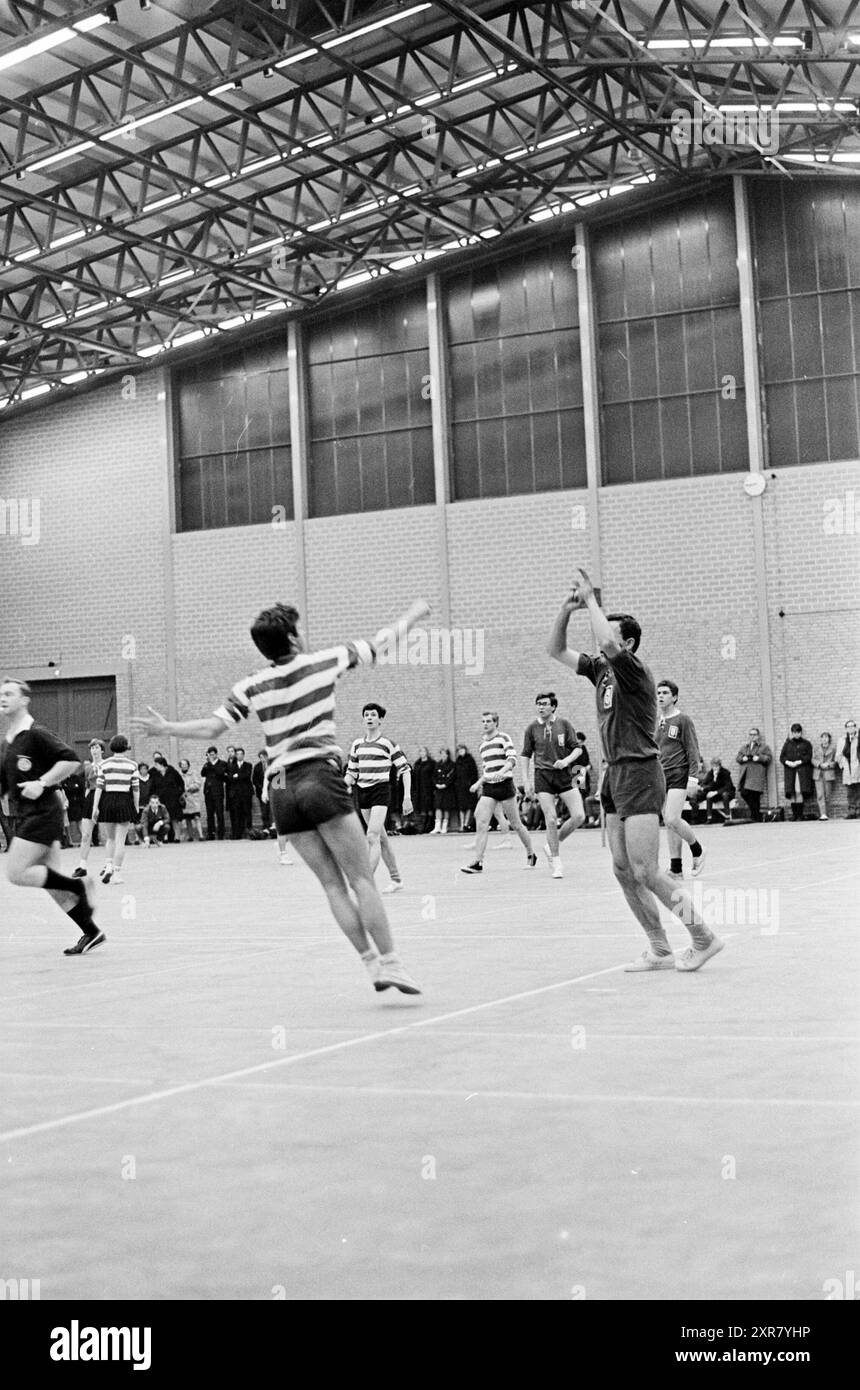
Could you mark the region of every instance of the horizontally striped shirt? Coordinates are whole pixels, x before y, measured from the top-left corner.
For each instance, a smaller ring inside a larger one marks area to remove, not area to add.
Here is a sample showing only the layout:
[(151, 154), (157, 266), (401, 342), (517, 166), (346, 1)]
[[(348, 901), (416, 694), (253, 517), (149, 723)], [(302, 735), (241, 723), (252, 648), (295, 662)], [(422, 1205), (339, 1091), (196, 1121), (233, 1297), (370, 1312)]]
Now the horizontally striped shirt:
[(482, 740), (479, 750), (483, 765), (483, 776), (490, 781), (500, 779), (507, 762), (507, 770), (503, 775), (508, 776), (512, 774), (511, 758), (516, 759), (515, 747), (509, 735), (498, 730), (494, 735)]
[(396, 768), (400, 777), (409, 765), (400, 747), (385, 737), (379, 736), (372, 739), (364, 737), (356, 739), (351, 746), (349, 751), (346, 774), (349, 783), (357, 782), (360, 787), (371, 786), (389, 780), (392, 765)]
[(311, 653), (297, 653), (285, 661), (267, 667), (236, 684), (224, 704), (213, 713), (225, 723), (235, 723), (255, 712), (263, 728), (269, 760), (266, 775), (270, 778), (275, 771), (309, 760), (336, 756), (342, 760), (344, 754), (337, 743), (334, 717), (336, 681), (344, 672), (358, 665), (374, 663), (377, 654), (371, 643), (359, 640)]
[(122, 754), (114, 754), (102, 760), (97, 769), (96, 787), (110, 794), (117, 793), (121, 794), (139, 790), (140, 780), (137, 765), (133, 760)]

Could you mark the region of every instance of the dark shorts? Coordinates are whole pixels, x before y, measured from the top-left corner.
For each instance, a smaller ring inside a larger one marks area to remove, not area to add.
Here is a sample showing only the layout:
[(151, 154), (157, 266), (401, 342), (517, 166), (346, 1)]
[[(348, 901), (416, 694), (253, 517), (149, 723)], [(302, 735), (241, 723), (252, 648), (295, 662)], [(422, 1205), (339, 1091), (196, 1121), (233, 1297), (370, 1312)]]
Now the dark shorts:
[(289, 835), (310, 830), (334, 818), (355, 813), (352, 797), (344, 782), (340, 762), (335, 760), (314, 758), (286, 769), (274, 779), (270, 792), (272, 818), (279, 834)]
[(674, 770), (668, 773), (664, 773), (667, 791), (674, 789), (686, 789), (689, 778), (689, 773)]
[(58, 795), (54, 794), (45, 805), (41, 805), (30, 810), (27, 802), (23, 801), (17, 806), (17, 817), (15, 823), (15, 838), (47, 846), (62, 840), (64, 824), (62, 804)]
[(569, 768), (559, 769), (539, 767), (535, 767), (534, 774), (534, 784), (536, 794), (546, 793), (552, 796), (556, 796), (569, 791), (573, 788), (573, 779)]
[(497, 802), (503, 802), (516, 797), (516, 788), (512, 778), (508, 778), (502, 781), (494, 783), (484, 781), (480, 794)]
[(92, 819), (92, 814), (95, 791), (91, 790), (86, 793), (84, 797), (82, 815), (82, 819)]
[(366, 786), (356, 786), (358, 805), (362, 811), (378, 805), (388, 808), (390, 804), (390, 783), (386, 780)]
[(627, 760), (607, 767), (605, 773), (601, 790), (601, 803), (607, 815), (616, 814), (622, 821), (632, 816), (648, 814), (659, 815), (663, 808), (666, 794), (666, 783), (661, 764), (657, 758), (643, 760)]
[(132, 793), (105, 793), (99, 804), (99, 820), (101, 824), (129, 824), (136, 820)]

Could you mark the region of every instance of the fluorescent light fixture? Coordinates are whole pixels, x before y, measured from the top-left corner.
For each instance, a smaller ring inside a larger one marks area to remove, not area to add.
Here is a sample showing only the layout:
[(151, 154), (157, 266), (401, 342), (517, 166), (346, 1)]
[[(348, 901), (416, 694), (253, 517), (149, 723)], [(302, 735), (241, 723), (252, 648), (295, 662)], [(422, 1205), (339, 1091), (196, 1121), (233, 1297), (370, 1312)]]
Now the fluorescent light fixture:
[(194, 96), (160, 110), (139, 117), (129, 116), (123, 124), (101, 134), (98, 138), (102, 140), (109, 140), (130, 131), (135, 131), (147, 125), (176, 113), (188, 107), (202, 102), (204, 98), (200, 96)]
[(306, 144), (308, 148), (315, 147), (332, 141), (333, 137), (328, 134), (323, 134), (307, 141)]
[(415, 14), (430, 8), (429, 2), (415, 5), (408, 9), (367, 24), (356, 30), (335, 37), (322, 43), (321, 48), (325, 50), (333, 48), (363, 36), (378, 29), (396, 24)]
[(262, 243), (254, 244), (247, 249), (245, 256), (252, 256), (273, 248), (280, 245), (284, 244), (284, 237), (278, 236)]
[(744, 48), (753, 47), (764, 49), (772, 47), (804, 47), (804, 40), (798, 36), (780, 35), (770, 39), (747, 35), (716, 37), (712, 39), (700, 38), (654, 39), (647, 42), (645, 47), (650, 50), (696, 49), (715, 48)]
[(36, 56), (77, 37), (73, 29), (64, 27), (31, 42), (0, 57), (0, 71), (16, 66)]
[(158, 343), (147, 347), (138, 351), (138, 356), (143, 357), (150, 357), (165, 350), (165, 344)]
[(51, 390), (51, 385), (46, 383), (21, 392), (19, 399), (24, 400), (43, 394)]
[(32, 173), (57, 163), (71, 158), (94, 145), (94, 141), (85, 141), (71, 147), (66, 148), (54, 154), (34, 162), (26, 167), (26, 173)]
[(41, 254), (41, 248), (37, 246), (31, 247), (13, 256), (12, 260), (16, 262), (25, 261), (30, 259), (37, 255)]
[(333, 219), (326, 219), (313, 224), (308, 225), (305, 229), (306, 232), (315, 232), (329, 227), (333, 225)]
[(80, 32), (84, 33), (99, 27), (109, 22), (107, 15), (103, 13), (99, 13), (74, 23), (73, 27)]
[(827, 164), (831, 163), (852, 164), (860, 164), (860, 151), (848, 152), (834, 152), (825, 151), (812, 154), (787, 154), (778, 156), (780, 160), (789, 160), (795, 162), (813, 164)]
[(223, 83), (209, 90), (207, 95), (210, 97), (216, 97), (224, 92), (233, 88), (233, 82), (231, 81)]
[(67, 322), (67, 314), (61, 314), (59, 315), (39, 322), (39, 326), (43, 328), (50, 328)]
[(313, 57), (317, 56), (317, 49), (307, 49), (280, 60), (274, 64), (274, 68), (281, 69)]
[(99, 301), (95, 303), (76, 311), (72, 317), (76, 319), (86, 316), (109, 306), (109, 301)]
[(126, 297), (136, 297), (148, 292), (151, 287), (147, 285), (139, 286), (128, 290), (124, 292)]
[(63, 377), (61, 379), (61, 384), (74, 384), (87, 378), (89, 374), (86, 370), (82, 370)]
[(778, 113), (785, 112), (856, 112), (858, 103), (851, 101), (837, 101), (829, 102), (824, 100), (816, 102), (780, 102), (776, 105), (769, 103), (763, 103), (759, 105), (743, 103), (720, 103), (718, 107), (719, 111), (753, 113), (774, 111)]
[(283, 157), (279, 153), (271, 156), (257, 160), (250, 164), (241, 167), (239, 171), (239, 176), (244, 176), (257, 171), (272, 164), (280, 162)]
[(175, 193), (145, 205), (142, 210), (142, 214), (153, 212), (180, 200), (182, 195), (178, 193)]
[(86, 236), (86, 231), (82, 229), (78, 230), (59, 238), (50, 243), (49, 250), (55, 250), (78, 240)]
[(169, 285), (188, 278), (194, 275), (194, 270), (186, 268), (162, 278), (158, 283), (159, 288)]
[(229, 173), (224, 173), (206, 181), (204, 186), (208, 188), (217, 186), (232, 179), (234, 176)]
[(182, 346), (207, 336), (206, 330), (199, 329), (173, 339), (170, 345), (173, 348)]

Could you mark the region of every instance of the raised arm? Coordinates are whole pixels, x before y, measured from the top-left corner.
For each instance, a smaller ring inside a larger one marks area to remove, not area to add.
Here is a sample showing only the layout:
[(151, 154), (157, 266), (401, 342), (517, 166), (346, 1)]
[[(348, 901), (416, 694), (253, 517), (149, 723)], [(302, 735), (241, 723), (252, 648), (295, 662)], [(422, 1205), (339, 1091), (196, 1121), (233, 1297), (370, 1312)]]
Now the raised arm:
[(546, 647), (547, 652), (552, 658), (576, 671), (579, 664), (580, 652), (567, 646), (567, 631), (571, 613), (582, 606), (574, 590), (564, 602), (552, 628)]
[(149, 717), (134, 717), (129, 721), (131, 726), (151, 736), (164, 735), (213, 740), (230, 727), (228, 722), (215, 715), (202, 719), (185, 721), (170, 721), (151, 707), (147, 706)]
[(390, 626), (384, 627), (379, 630), (373, 639), (373, 645), (376, 649), (378, 654), (380, 649), (393, 645), (419, 622), (430, 613), (429, 605), (423, 600), (417, 600)]

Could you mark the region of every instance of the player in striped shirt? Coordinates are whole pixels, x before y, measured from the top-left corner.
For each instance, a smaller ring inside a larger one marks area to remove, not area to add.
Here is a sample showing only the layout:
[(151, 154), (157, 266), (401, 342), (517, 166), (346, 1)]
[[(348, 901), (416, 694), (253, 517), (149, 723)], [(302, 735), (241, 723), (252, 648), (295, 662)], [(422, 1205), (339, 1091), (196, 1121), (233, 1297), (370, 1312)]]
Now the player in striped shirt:
[(251, 629), (252, 640), (270, 664), (234, 686), (225, 703), (206, 719), (170, 722), (151, 708), (149, 717), (133, 720), (134, 725), (152, 736), (170, 734), (213, 741), (237, 721), (256, 712), (262, 726), (269, 758), (267, 776), (283, 783), (272, 787), (271, 806), (277, 832), (289, 836), (322, 885), (338, 925), (364, 961), (377, 992), (393, 987), (407, 994), (421, 994), (420, 987), (409, 976), (394, 949), (384, 905), (375, 886), (365, 838), (342, 775), (343, 755), (337, 743), (334, 718), (336, 681), (344, 672), (358, 665), (374, 663), (378, 649), (395, 645), (428, 611), (427, 605), (418, 601), (390, 628), (381, 628), (372, 642), (356, 641), (309, 653), (296, 608), (280, 604), (259, 614)]
[(483, 737), (479, 750), (483, 769), (480, 778), (469, 790), (480, 795), (476, 811), (476, 859), (461, 871), (470, 874), (481, 873), (491, 820), (499, 805), (527, 851), (527, 867), (534, 868), (537, 862), (530, 835), (523, 825), (518, 810), (515, 786), (512, 775), (517, 765), (516, 751), (510, 736), (498, 729), (499, 715), (492, 711), (485, 711), (482, 716)]
[(92, 815), (93, 823), (101, 822), (106, 834), (106, 861), (99, 875), (103, 883), (124, 882), (121, 872), (129, 827), (138, 817), (140, 780), (137, 763), (126, 755), (130, 744), (124, 735), (118, 734), (109, 743), (111, 756), (101, 761), (98, 770)]
[(391, 884), (382, 892), (393, 893), (403, 889), (402, 878), (385, 829), (385, 822), (390, 804), (391, 772), (393, 767), (403, 782), (403, 810), (408, 815), (412, 810), (411, 787), (411, 769), (400, 747), (381, 734), (381, 723), (387, 714), (385, 708), (373, 701), (363, 706), (362, 715), (365, 726), (365, 736), (355, 740), (350, 747), (346, 771), (347, 786), (356, 788), (359, 812), (365, 824), (371, 865), (374, 874), (382, 856), (391, 878)]
[(687, 797), (688, 781), (698, 787), (698, 776), (702, 768), (702, 760), (694, 725), (690, 716), (682, 714), (678, 708), (678, 685), (670, 680), (662, 680), (657, 686), (659, 713), (657, 741), (667, 789), (663, 815), (670, 856), (669, 877), (682, 879), (682, 841), (690, 845), (692, 856), (692, 872), (695, 877), (701, 873), (704, 861), (704, 851), (695, 833), (682, 818), (683, 807)]

